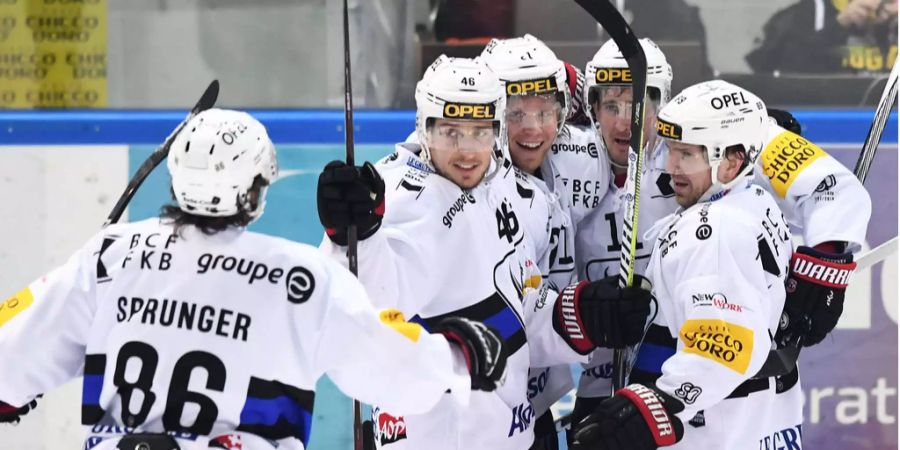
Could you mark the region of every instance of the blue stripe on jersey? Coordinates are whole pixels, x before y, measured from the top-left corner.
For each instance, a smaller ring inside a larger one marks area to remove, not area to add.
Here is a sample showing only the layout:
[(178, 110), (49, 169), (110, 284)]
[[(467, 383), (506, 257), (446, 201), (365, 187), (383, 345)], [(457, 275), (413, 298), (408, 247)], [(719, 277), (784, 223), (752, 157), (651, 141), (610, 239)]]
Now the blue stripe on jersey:
[(241, 428), (262, 426), (273, 427), (280, 422), (285, 422), (290, 425), (292, 435), (302, 440), (305, 448), (308, 444), (310, 436), (312, 416), (310, 411), (286, 395), (273, 398), (265, 398), (247, 397), (240, 415)]
[(430, 333), (430, 328), (424, 319), (418, 315), (416, 315), (409, 319), (409, 323), (410, 322), (418, 324), (423, 327), (426, 331)]
[(100, 396), (103, 385), (104, 375), (85, 375), (83, 378), (83, 383), (82, 404), (87, 405), (99, 405)]
[(512, 310), (506, 307), (492, 316), (487, 318), (483, 323), (497, 330), (501, 335), (504, 340), (508, 340), (515, 333), (523, 329), (521, 324)]
[(664, 362), (675, 354), (675, 348), (648, 343), (644, 342), (641, 346), (633, 368), (648, 372), (655, 373), (661, 373), (661, 367)]

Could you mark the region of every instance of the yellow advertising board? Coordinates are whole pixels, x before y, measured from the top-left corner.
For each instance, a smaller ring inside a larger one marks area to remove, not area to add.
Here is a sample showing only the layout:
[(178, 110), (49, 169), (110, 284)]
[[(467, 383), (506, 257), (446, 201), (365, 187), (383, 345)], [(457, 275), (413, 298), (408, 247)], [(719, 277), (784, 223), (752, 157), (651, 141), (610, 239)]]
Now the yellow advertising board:
[(107, 0), (0, 0), (0, 108), (94, 108), (107, 106)]

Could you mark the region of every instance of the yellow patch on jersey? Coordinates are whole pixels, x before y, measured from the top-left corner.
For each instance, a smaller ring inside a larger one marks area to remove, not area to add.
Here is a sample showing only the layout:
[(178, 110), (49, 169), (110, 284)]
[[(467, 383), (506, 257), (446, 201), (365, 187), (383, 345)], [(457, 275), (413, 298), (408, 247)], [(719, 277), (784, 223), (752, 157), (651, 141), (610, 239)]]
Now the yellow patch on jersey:
[(692, 353), (719, 363), (741, 374), (745, 373), (748, 367), (753, 348), (753, 331), (745, 327), (720, 320), (711, 319), (707, 320), (699, 319), (694, 319), (685, 321), (678, 334), (685, 346), (683, 352)]
[(0, 326), (2, 326), (11, 319), (29, 307), (33, 303), (34, 299), (33, 295), (29, 288), (26, 287), (8, 299), (0, 303)]
[(536, 289), (540, 288), (542, 280), (542, 275), (533, 275), (525, 279), (524, 288), (527, 289), (529, 288)]
[(393, 309), (385, 309), (380, 312), (380, 320), (387, 325), (414, 342), (417, 342), (422, 331), (422, 327), (415, 323), (406, 322), (404, 315), (399, 310)]
[(768, 143), (761, 156), (761, 160), (764, 174), (769, 178), (775, 191), (781, 198), (785, 198), (787, 192), (799, 173), (809, 166), (812, 162), (826, 154), (821, 148), (798, 135), (789, 131), (784, 131)]

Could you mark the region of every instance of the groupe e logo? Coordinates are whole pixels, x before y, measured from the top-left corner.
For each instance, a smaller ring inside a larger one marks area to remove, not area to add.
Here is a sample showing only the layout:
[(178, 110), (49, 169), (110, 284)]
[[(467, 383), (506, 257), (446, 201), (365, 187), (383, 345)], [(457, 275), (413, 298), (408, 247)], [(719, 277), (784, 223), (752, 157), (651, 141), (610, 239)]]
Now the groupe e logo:
[(288, 300), (293, 303), (298, 304), (306, 302), (312, 295), (315, 288), (315, 280), (311, 273), (306, 269), (297, 265), (289, 271), (286, 278), (286, 285)]
[(300, 304), (310, 299), (315, 289), (315, 278), (309, 270), (300, 266), (294, 266), (285, 274), (283, 269), (245, 258), (207, 253), (200, 256), (197, 263), (197, 273), (202, 274), (212, 271), (218, 271), (232, 273), (247, 280), (247, 284), (251, 285), (255, 282), (267, 282), (273, 285), (279, 284), (283, 276), (288, 300), (293, 303)]

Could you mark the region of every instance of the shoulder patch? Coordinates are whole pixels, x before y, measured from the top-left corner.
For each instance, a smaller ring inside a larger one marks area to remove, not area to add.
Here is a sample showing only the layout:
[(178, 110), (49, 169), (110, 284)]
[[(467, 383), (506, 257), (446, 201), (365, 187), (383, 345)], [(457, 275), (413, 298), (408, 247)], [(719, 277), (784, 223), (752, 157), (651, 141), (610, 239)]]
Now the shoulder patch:
[(8, 299), (0, 303), (0, 327), (33, 304), (34, 297), (29, 287), (26, 287)]
[(679, 332), (679, 336), (684, 345), (683, 351), (711, 360), (741, 374), (746, 373), (753, 349), (753, 330), (739, 325), (716, 319), (692, 319), (686, 321), (682, 326)]
[(785, 198), (787, 192), (799, 173), (809, 166), (812, 162), (826, 154), (821, 148), (800, 136), (789, 131), (783, 131), (768, 143), (762, 153), (761, 160), (763, 172), (769, 179), (778, 197)]

